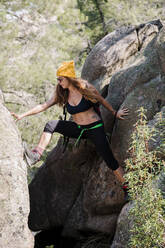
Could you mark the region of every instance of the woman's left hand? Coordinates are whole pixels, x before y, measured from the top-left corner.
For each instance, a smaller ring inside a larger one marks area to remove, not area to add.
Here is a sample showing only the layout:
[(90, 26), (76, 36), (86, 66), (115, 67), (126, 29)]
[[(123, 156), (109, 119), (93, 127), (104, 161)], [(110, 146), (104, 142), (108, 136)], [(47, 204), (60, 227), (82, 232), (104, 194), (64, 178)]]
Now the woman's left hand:
[(123, 108), (117, 111), (116, 118), (123, 120), (126, 119), (122, 116), (127, 116), (129, 111), (127, 108)]

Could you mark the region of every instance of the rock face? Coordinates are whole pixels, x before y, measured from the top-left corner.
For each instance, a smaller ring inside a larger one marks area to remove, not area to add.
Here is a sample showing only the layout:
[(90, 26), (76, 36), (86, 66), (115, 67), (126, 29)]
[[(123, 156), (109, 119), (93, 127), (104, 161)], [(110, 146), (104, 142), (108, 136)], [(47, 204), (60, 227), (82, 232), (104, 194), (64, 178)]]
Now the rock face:
[[(125, 70), (120, 71), (114, 75), (110, 83), (107, 100), (113, 103), (114, 108), (118, 109), (124, 107), (128, 107), (130, 112), (125, 121), (117, 121), (114, 130), (112, 137), (112, 148), (119, 162), (122, 164), (123, 162), (129, 155), (127, 152), (129, 145), (131, 141), (131, 135), (134, 129), (134, 125), (138, 119), (138, 115), (137, 111), (142, 105), (147, 111), (146, 115), (148, 120), (153, 119), (155, 114), (161, 110), (159, 109), (165, 105), (165, 75), (162, 66), (158, 51), (161, 47), (160, 40), (164, 39), (165, 31), (163, 27), (158, 34), (148, 45), (143, 51), (144, 52), (140, 54), (135, 58), (130, 67)], [(103, 114), (107, 115), (106, 110)]]
[[(66, 237), (73, 237), (78, 238), (87, 233), (101, 232), (108, 234), (112, 237), (114, 236), (118, 216), (124, 204), (123, 193), (119, 184), (111, 171), (96, 153), (94, 147), (89, 143), (86, 144), (82, 143), (78, 149), (70, 151), (69, 147), (63, 155), (62, 150), (61, 139), (58, 145), (49, 155), (45, 163), (39, 170), (29, 187), (30, 191), (30, 195), (31, 209), (29, 217), (29, 225), (32, 230), (41, 230), (62, 227), (62, 235)], [(82, 73), (82, 77), (87, 79), (92, 83), (100, 90), (107, 88), (107, 95), (106, 100), (116, 109), (123, 107), (129, 108), (129, 116), (124, 120), (116, 120), (114, 128), (112, 115), (102, 107), (101, 110), (107, 132), (112, 133), (111, 147), (119, 163), (124, 166), (124, 161), (129, 155), (127, 152), (131, 139), (131, 135), (133, 131), (133, 126), (138, 118), (137, 110), (142, 106), (147, 109), (147, 119), (152, 120), (154, 116), (165, 104), (165, 65), (164, 61), (165, 53), (165, 31), (159, 20), (136, 27), (123, 28), (108, 35), (96, 45), (86, 61)], [(74, 145), (72, 140), (70, 146)]]
[(135, 27), (136, 26), (123, 27), (109, 34), (99, 41), (93, 49), (87, 58), (83, 67), (82, 72), (82, 77), (90, 82), (96, 86), (99, 90), (104, 88), (103, 87), (109, 84), (110, 79), (114, 73), (118, 71), (122, 68), (130, 63), (132, 58), (134, 58), (135, 54), (149, 43), (158, 32), (162, 25), (159, 20), (149, 23), (140, 25)]
[(29, 200), (27, 182), (27, 177), (26, 166), (23, 160), (22, 151), (21, 140), (19, 135), (15, 124), (10, 114), (1, 102), (0, 104), (0, 120), (1, 118), (0, 127), (1, 138), (0, 141), (0, 205), (0, 247), (17, 248), (33, 248), (34, 244), (33, 237), (29, 229), (27, 224), (29, 211)]
[(130, 219), (128, 217), (130, 209), (134, 206), (132, 205), (134, 204), (128, 203), (123, 208), (118, 218), (117, 225), (117, 227), (114, 239), (112, 244), (110, 248), (124, 248), (128, 247), (128, 244), (130, 235), (129, 231), (131, 228), (132, 223)]
[[(156, 114), (152, 120), (148, 122), (149, 127), (154, 128), (156, 131), (156, 133), (154, 137), (154, 140), (150, 140), (149, 145), (149, 149), (152, 150), (156, 150), (157, 152), (157, 156), (162, 159), (165, 160), (165, 148), (163, 143), (162, 145), (162, 139), (164, 139), (165, 133), (165, 129), (164, 131), (165, 126), (160, 124), (162, 124), (161, 120), (163, 116), (163, 118), (164, 119), (165, 117), (165, 106), (163, 107), (162, 107), (161, 111)], [(157, 149), (159, 146), (159, 150)]]
[(58, 145), (49, 155), (46, 162), (39, 170), (35, 178), (31, 183), (29, 188), (31, 203), (31, 209), (29, 217), (29, 226), (33, 231), (48, 229), (51, 227), (59, 227), (63, 226), (63, 235), (76, 238), (81, 236), (81, 233), (89, 231), (93, 232), (96, 231), (106, 232), (113, 236), (114, 232), (114, 226), (116, 225), (117, 217), (124, 203), (123, 197), (124, 197), (123, 193), (119, 184), (115, 179), (111, 172), (97, 155), (92, 144), (88, 144), (84, 147), (83, 141), (78, 150), (76, 148), (72, 153), (68, 148), (64, 154), (62, 154), (62, 145), (60, 140)]

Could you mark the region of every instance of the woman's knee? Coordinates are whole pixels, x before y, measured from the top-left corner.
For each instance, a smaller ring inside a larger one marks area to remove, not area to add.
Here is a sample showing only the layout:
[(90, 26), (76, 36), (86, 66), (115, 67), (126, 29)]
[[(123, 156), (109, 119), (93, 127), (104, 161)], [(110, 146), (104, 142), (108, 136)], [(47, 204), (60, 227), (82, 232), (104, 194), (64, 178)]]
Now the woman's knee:
[(48, 121), (45, 126), (44, 128), (44, 132), (54, 133), (56, 130), (57, 125), (59, 121), (60, 120), (50, 120), (52, 121)]

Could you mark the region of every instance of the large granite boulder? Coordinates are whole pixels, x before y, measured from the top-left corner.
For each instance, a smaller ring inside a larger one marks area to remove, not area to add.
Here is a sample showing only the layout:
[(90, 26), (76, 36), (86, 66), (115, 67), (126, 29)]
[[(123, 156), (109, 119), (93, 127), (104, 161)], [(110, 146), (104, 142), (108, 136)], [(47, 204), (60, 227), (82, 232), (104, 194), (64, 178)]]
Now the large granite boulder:
[[(62, 227), (62, 236), (69, 237), (79, 238), (87, 233), (94, 233), (99, 232), (108, 234), (113, 237), (116, 227), (117, 219), (123, 205), (125, 204), (123, 192), (119, 183), (114, 176), (112, 171), (108, 168), (100, 157), (96, 154), (95, 149), (91, 143), (83, 141), (78, 149), (72, 149), (74, 140), (72, 140), (64, 155), (62, 152), (62, 139), (58, 144), (50, 153), (45, 163), (38, 171), (29, 188), (30, 192), (30, 201), (31, 209), (29, 217), (29, 225), (32, 230), (42, 230)], [(100, 90), (107, 88), (107, 100), (116, 109), (123, 107), (128, 107), (130, 112), (128, 117), (124, 120), (116, 120), (114, 128), (112, 114), (102, 107), (101, 110), (107, 132), (112, 133), (111, 147), (119, 163), (124, 166), (124, 161), (129, 155), (127, 152), (131, 139), (131, 135), (133, 131), (133, 126), (138, 118), (136, 110), (143, 105), (147, 110), (147, 117), (150, 121), (154, 116), (165, 104), (164, 57), (165, 53), (164, 46), (164, 39), (165, 31), (158, 20), (154, 22), (138, 26), (119, 30), (107, 36), (97, 44), (87, 59), (83, 69), (82, 75), (92, 83)], [(161, 50), (161, 58), (160, 58), (158, 50)]]
[[(116, 180), (110, 169), (106, 167), (105, 163), (99, 157), (96, 153), (94, 147), (91, 143), (84, 144), (84, 140), (78, 149), (74, 148), (72, 151), (68, 148), (63, 155), (62, 151), (62, 140), (60, 140), (57, 146), (51, 151), (45, 163), (38, 171), (34, 179), (29, 186), (31, 209), (29, 217), (29, 227), (35, 231), (49, 229), (55, 227), (63, 227), (62, 235), (76, 238), (80, 237), (83, 232), (105, 232), (113, 236), (115, 231), (115, 227), (118, 215), (124, 203), (124, 195), (120, 185)], [(68, 147), (73, 146), (74, 141), (71, 141)]]
[[(160, 39), (162, 43), (165, 36), (165, 31), (163, 27), (158, 34), (138, 56), (136, 56), (134, 60), (130, 66), (118, 72), (113, 76), (109, 86), (107, 100), (117, 109), (124, 107), (129, 108), (129, 115), (125, 121), (121, 121), (117, 120), (115, 124), (112, 136), (112, 149), (114, 153), (120, 164), (123, 164), (125, 159), (129, 156), (128, 150), (131, 139), (131, 135), (134, 129), (134, 125), (138, 119), (138, 115), (137, 110), (142, 106), (147, 110), (146, 115), (148, 120), (153, 119), (155, 114), (161, 110), (159, 109), (165, 105), (165, 76), (164, 72), (162, 68), (161, 60), (159, 56), (158, 51), (161, 46)], [(105, 118), (108, 114), (104, 108), (104, 113), (103, 115), (107, 124), (108, 118)], [(163, 55), (163, 48), (162, 53)], [(165, 49), (164, 52), (165, 55)]]
[(147, 46), (147, 45), (159, 31), (162, 27), (160, 20), (156, 20), (146, 24), (142, 24), (138, 26), (128, 26), (120, 28), (111, 33), (107, 35), (95, 45), (91, 52), (88, 56), (84, 64), (81, 77), (87, 80), (100, 90), (104, 89), (104, 86), (109, 85), (110, 79), (114, 73), (118, 71), (127, 65), (131, 64), (131, 59), (135, 57), (136, 54), (142, 49)]
[(2, 99), (1, 97), (0, 106), (0, 120), (1, 118), (0, 127), (1, 138), (0, 141), (0, 247), (17, 248), (24, 248), (22, 247), (30, 248), (34, 248), (34, 242), (33, 237), (29, 229), (27, 224), (28, 220), (29, 208), (29, 198), (27, 180), (27, 170), (26, 165), (23, 161), (23, 156), (21, 143), (21, 139), (14, 121), (11, 116), (9, 112), (2, 103)]

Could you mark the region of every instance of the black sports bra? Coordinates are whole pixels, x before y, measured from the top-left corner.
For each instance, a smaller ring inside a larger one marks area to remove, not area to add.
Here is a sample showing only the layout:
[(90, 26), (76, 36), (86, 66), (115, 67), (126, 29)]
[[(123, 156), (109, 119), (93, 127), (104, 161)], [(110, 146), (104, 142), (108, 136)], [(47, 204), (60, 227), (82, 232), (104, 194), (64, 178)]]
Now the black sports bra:
[(71, 105), (68, 103), (66, 105), (67, 112), (72, 115), (82, 112), (83, 112), (91, 108), (92, 106), (93, 108), (93, 103), (89, 100), (85, 99), (82, 95), (82, 98), (78, 105), (75, 106)]

